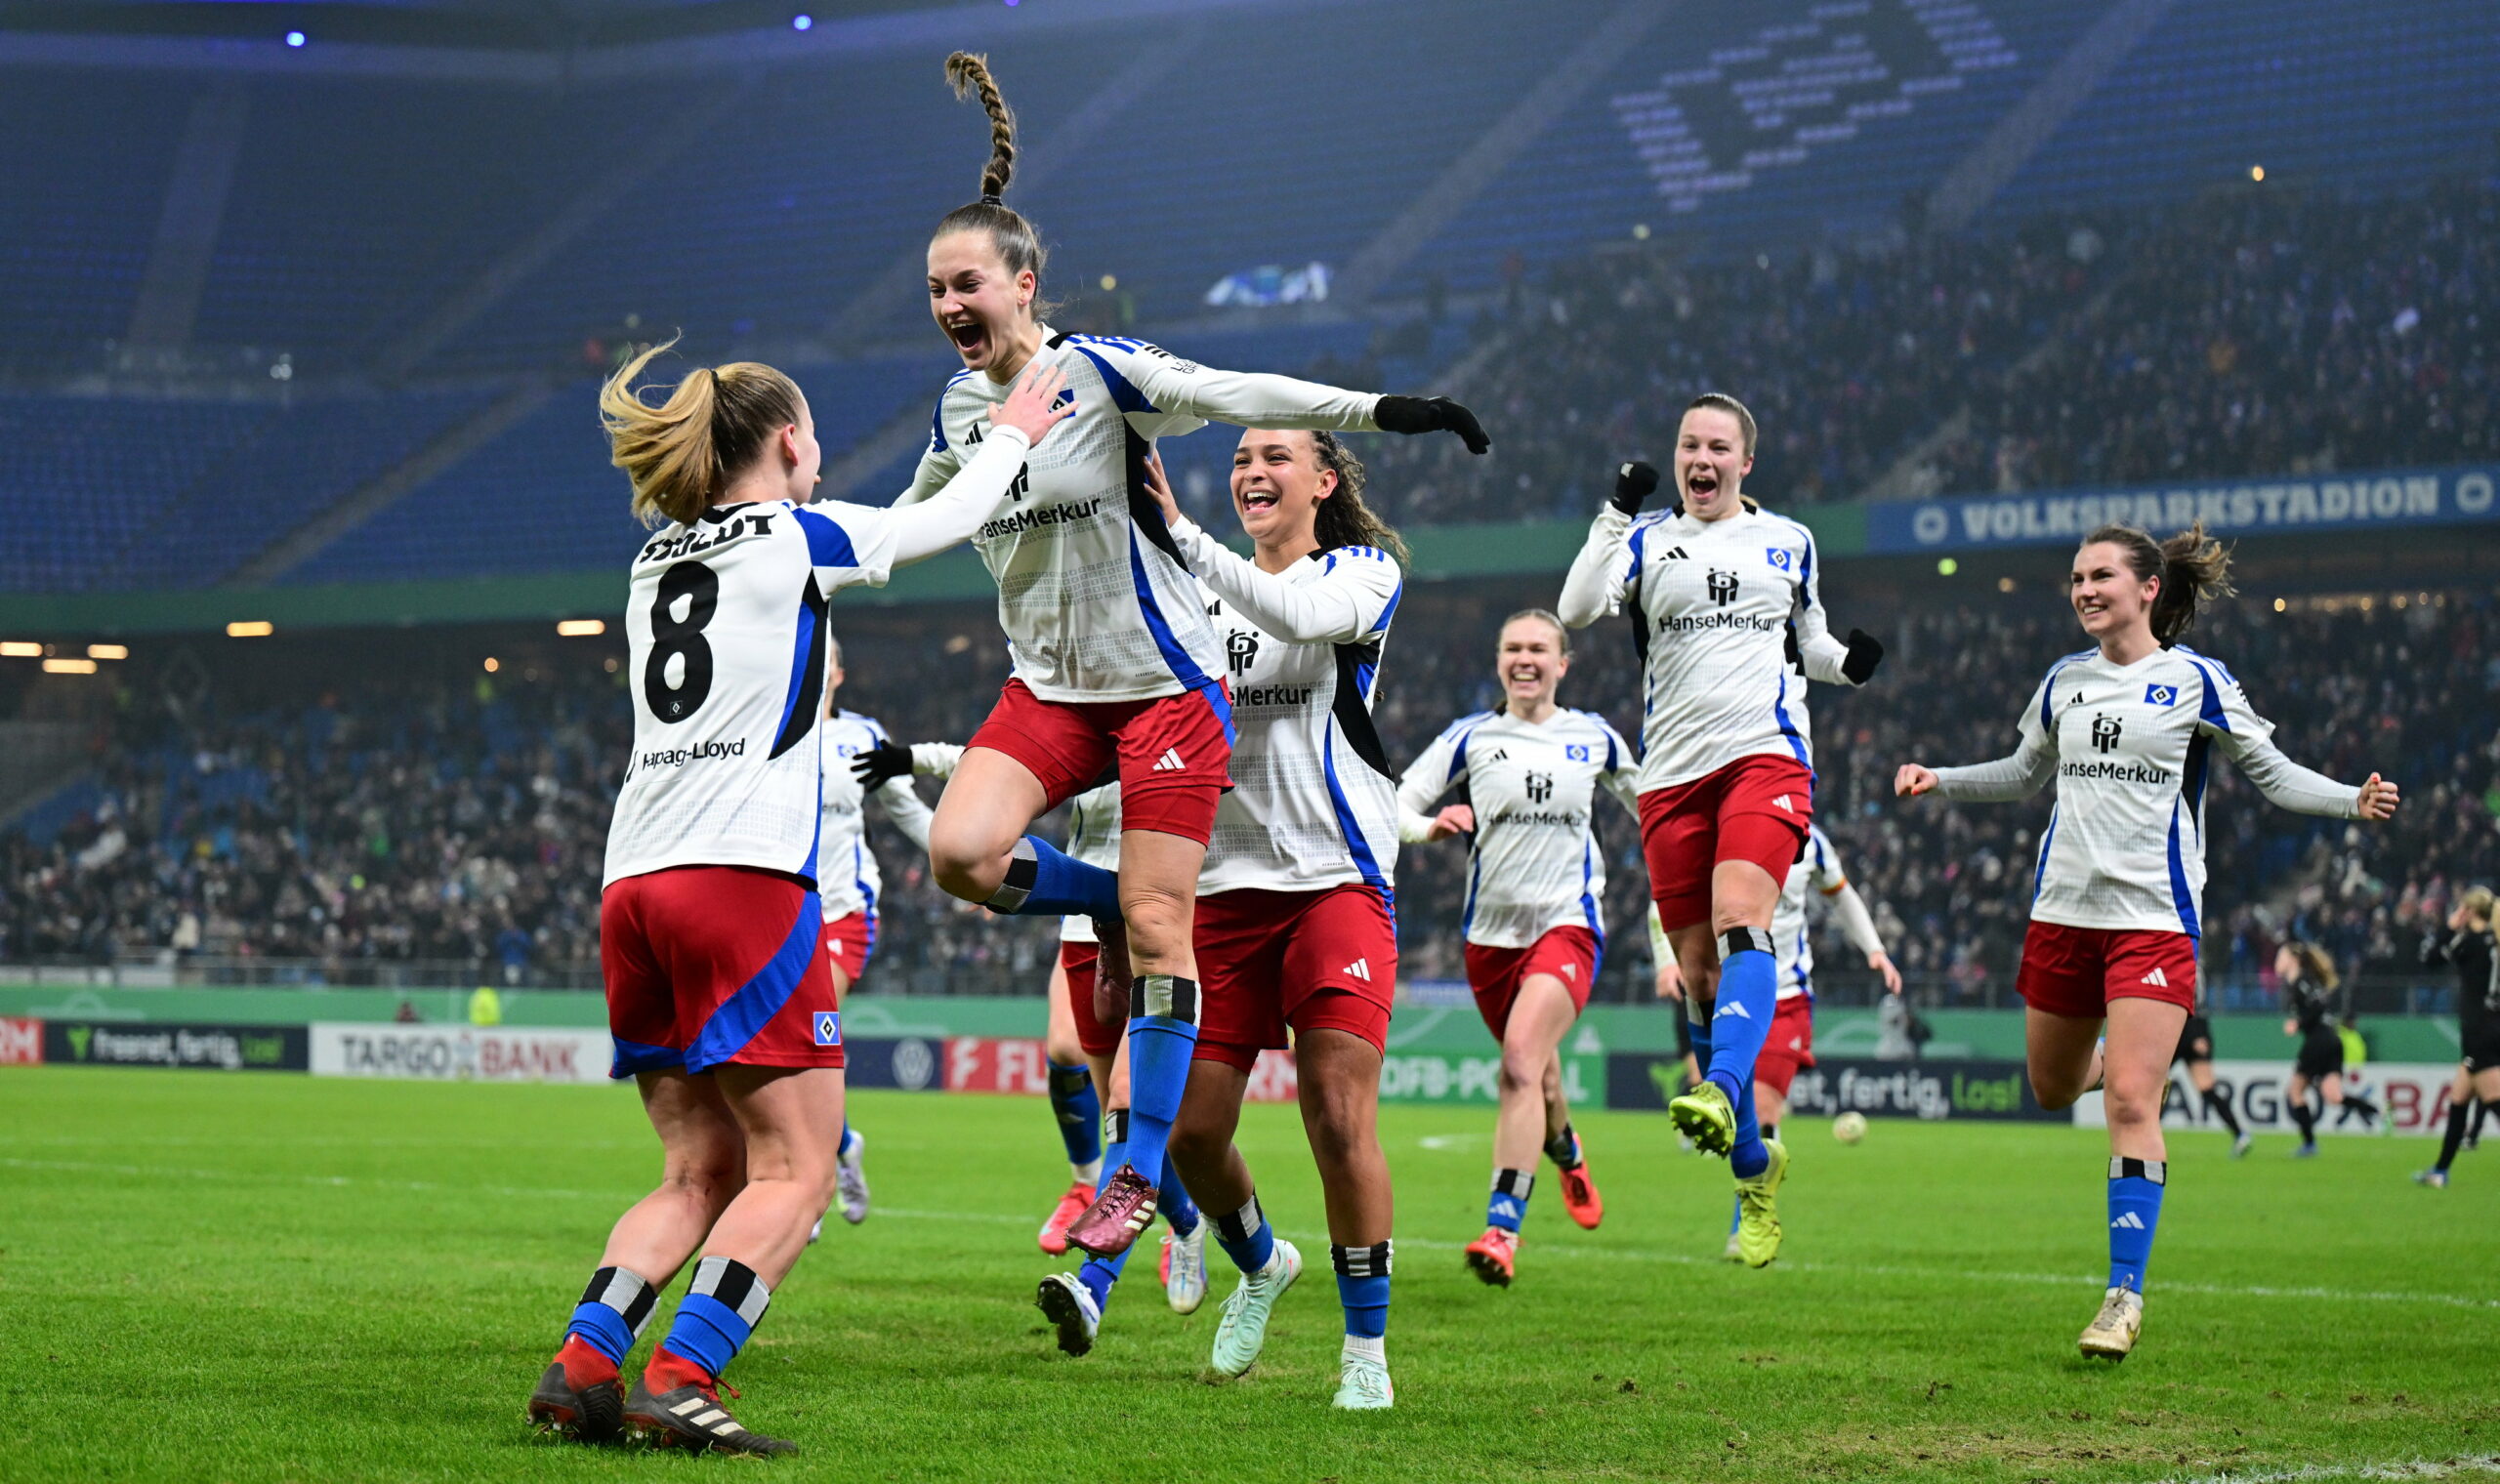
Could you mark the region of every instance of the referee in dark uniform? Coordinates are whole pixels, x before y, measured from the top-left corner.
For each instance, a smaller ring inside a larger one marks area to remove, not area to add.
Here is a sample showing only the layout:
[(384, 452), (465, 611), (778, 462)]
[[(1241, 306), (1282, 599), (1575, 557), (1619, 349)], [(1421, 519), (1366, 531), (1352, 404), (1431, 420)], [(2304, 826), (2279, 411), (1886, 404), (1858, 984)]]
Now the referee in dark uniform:
[(2500, 1103), (2500, 942), (2495, 942), (2493, 923), (2494, 894), (2489, 887), (2476, 886), (2461, 894), (2444, 935), (2436, 934), (2422, 946), (2424, 963), (2447, 962), (2459, 975), (2457, 1004), (2462, 1061), (2450, 1088), (2448, 1117), (2437, 1166), (2414, 1175), (2417, 1183), (2444, 1188), (2452, 1163), (2479, 1112), (2477, 1104)]

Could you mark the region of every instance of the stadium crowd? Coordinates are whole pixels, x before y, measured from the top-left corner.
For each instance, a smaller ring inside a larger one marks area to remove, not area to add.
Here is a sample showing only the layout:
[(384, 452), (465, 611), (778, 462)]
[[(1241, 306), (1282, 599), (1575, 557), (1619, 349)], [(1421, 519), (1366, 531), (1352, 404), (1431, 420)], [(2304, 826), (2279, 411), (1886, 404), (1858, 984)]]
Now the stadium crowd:
[[(0, 834), (0, 960), (157, 954), (298, 961), (329, 982), (390, 981), (394, 966), (511, 982), (594, 984), (603, 835), (631, 727), (618, 678), (578, 659), (457, 682), (377, 681), (250, 713), (132, 709), (114, 727), (99, 804), (51, 837)], [(2433, 602), (2277, 613), (2250, 600), (2221, 604), (2189, 639), (2231, 665), (2291, 756), (2346, 780), (2383, 768), (2406, 787), (2395, 825), (2371, 831), (2271, 809), (2228, 766), (2214, 781), (2206, 969), (2253, 1008), (2270, 993), (2272, 945), (2287, 933), (2321, 941), (2348, 972), (2411, 974), (2415, 945), (2464, 884), (2500, 878), (2500, 617), (2490, 599), (2437, 594)], [(2012, 750), (2016, 715), (2050, 660), (2078, 646), (2068, 620), (2041, 592), (1904, 613), (1841, 613), (1885, 635), (1895, 658), (1864, 692), (1815, 691), (1819, 809), (1900, 966), (1935, 1003), (2006, 1003), (2028, 904), (2027, 875), (2049, 804), (1963, 809), (1892, 800), (1891, 772), (1900, 761), (1971, 762)], [(986, 709), (1006, 661), (985, 608), (862, 610), (846, 634), (851, 680), (840, 698), (908, 739), (962, 739)], [(868, 991), (1038, 992), (1052, 961), (1050, 924), (997, 918), (943, 894), (901, 836), (878, 825), (886, 922)], [(1377, 714), (1392, 760), (1402, 766), (1451, 719), (1494, 705), (1490, 639), (1509, 610), (1552, 598), (1542, 583), (1421, 587), (1409, 595), (1385, 663)], [(1450, 843), (1404, 851), (1396, 893), (1406, 977), (1458, 977), (1465, 849)], [(1609, 857), (1607, 997), (1646, 996), (1645, 878), (1630, 816), (1602, 803), (1597, 829)], [(1632, 650), (1618, 618), (1584, 633), (1562, 698), (1638, 735)], [(1863, 977), (1835, 938), (1822, 956), (1831, 982)]]

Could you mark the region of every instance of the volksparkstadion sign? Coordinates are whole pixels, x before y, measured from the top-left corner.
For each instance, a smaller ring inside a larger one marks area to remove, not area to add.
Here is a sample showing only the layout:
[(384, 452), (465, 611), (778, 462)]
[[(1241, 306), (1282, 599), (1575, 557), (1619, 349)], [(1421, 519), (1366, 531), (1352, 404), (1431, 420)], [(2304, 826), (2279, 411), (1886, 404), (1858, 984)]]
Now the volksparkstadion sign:
[(2494, 490), (2500, 490), (2500, 467), (2471, 466), (2433, 471), (2397, 471), (2239, 480), (2199, 481), (2110, 489), (1937, 500), (1876, 502), (1867, 507), (1867, 548), (1870, 553), (1896, 554), (2071, 543), (2103, 524), (2124, 522), (2163, 536), (2200, 519), (2216, 534), (2290, 534), (2392, 525), (2424, 525), (2500, 520)]

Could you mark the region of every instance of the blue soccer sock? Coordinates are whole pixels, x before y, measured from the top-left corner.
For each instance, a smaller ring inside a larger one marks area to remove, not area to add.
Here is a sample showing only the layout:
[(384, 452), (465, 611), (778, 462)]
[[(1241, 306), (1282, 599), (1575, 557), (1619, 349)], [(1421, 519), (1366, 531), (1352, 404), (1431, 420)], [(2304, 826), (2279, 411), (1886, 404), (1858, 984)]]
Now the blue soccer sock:
[(2143, 1293), (2146, 1269), (2155, 1235), (2166, 1179), (2166, 1161), (2113, 1157), (2109, 1162), (2108, 1195), (2110, 1270), (2108, 1286)]
[(1254, 1193), (1236, 1213), (1218, 1213), (1212, 1216), (1216, 1243), (1242, 1273), (1255, 1273), (1266, 1266), (1273, 1253), (1274, 1239), (1272, 1230)]
[(1111, 1257), (1093, 1257), (1080, 1266), (1077, 1276), (1078, 1281), (1094, 1298), (1099, 1311), (1106, 1309), (1111, 1291), (1120, 1276), (1130, 1253), (1137, 1250), (1133, 1247)]
[(576, 1336), (619, 1367), (649, 1321), (658, 1294), (645, 1279), (625, 1268), (609, 1266), (597, 1269), (572, 1316), (565, 1333), (568, 1340)]
[(1171, 1128), (1179, 1112), (1197, 1043), (1198, 986), (1194, 980), (1166, 974), (1138, 975), (1132, 986), (1132, 1016), (1128, 1024), (1131, 1106), (1126, 1162), (1144, 1175), (1160, 1175), (1164, 1166)]
[(700, 1257), (688, 1294), (681, 1301), (668, 1334), (659, 1348), (695, 1364), (717, 1381), (748, 1340), (770, 1304), (770, 1293), (766, 1284), (745, 1264), (718, 1256)]
[(1157, 1211), (1177, 1236), (1186, 1237), (1198, 1228), (1202, 1215), (1181, 1179), (1173, 1163), (1167, 1153), (1158, 1183)]
[(1050, 1062), (1046, 1079), (1050, 1102), (1071, 1167), (1083, 1177), (1088, 1167), (1098, 1167), (1103, 1154), (1101, 1104), (1087, 1065), (1072, 1066)]
[(1735, 1107), (1736, 1118), (1734, 1134), (1729, 1156), (1731, 1173), (1738, 1178), (1750, 1178), (1768, 1168), (1770, 1157), (1763, 1140), (1753, 1084), (1748, 1077)]
[(1504, 1229), (1516, 1235), (1521, 1229), (1532, 1191), (1535, 1176), (1533, 1172), (1511, 1169), (1496, 1169), (1488, 1201), (1486, 1220), (1488, 1227)]
[(1336, 1272), (1348, 1338), (1376, 1340), (1384, 1338), (1391, 1293), (1392, 1242), (1385, 1240), (1369, 1247), (1331, 1246), (1331, 1257)]
[(1775, 962), (1768, 932), (1743, 927), (1720, 935), (1722, 958), (1715, 1010), (1710, 1031), (1711, 1051), (1706, 1078), (1720, 1087), (1736, 1112), (1737, 1128), (1730, 1153), (1730, 1169), (1740, 1177), (1750, 1177), (1768, 1167), (1768, 1155), (1761, 1144), (1752, 1096), (1753, 1072), (1776, 1008)]
[(1001, 885), (983, 904), (996, 914), (1025, 916), (1080, 916), (1105, 922), (1121, 918), (1117, 873), (1074, 860), (1041, 838), (1026, 834), (1012, 848), (1008, 867)]
[(846, 1119), (837, 1147), (837, 1154), (846, 1156), (854, 1152), (857, 1140), (857, 1136)]
[(1126, 1161), (1131, 1124), (1131, 1111), (1125, 1108), (1105, 1109), (1102, 1119), (1103, 1161), (1102, 1170), (1104, 1175), (1114, 1172)]

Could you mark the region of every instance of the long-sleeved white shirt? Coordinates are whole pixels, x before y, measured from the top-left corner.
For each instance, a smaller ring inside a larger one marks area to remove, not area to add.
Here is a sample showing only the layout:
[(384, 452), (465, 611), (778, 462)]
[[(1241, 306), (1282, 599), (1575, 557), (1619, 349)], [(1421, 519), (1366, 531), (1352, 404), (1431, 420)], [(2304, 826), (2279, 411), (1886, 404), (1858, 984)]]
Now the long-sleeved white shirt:
[(720, 506), (652, 534), (632, 562), (626, 617), (636, 735), (607, 838), (604, 882), (684, 865), (749, 866), (817, 882), (827, 600), (846, 585), (883, 585), (892, 569), (958, 545), (997, 510), (1025, 460), (1026, 438), (1009, 428), (920, 506), (896, 511), (838, 502), (804, 508), (785, 501)]
[[(842, 709), (825, 721), (822, 769), (819, 893), (824, 921), (832, 922), (856, 913), (877, 917), (883, 876), (867, 839), (864, 791), (852, 767), (854, 760), (889, 739), (883, 725), (870, 717)], [(925, 853), (933, 808), (915, 792), (909, 776), (890, 778), (875, 791), (891, 822)]]
[(2054, 779), (2058, 798), (2035, 862), (2033, 920), (2091, 928), (2167, 930), (2199, 936), (2201, 892), (2206, 879), (2204, 799), (2212, 749), (2231, 759), (2271, 802), (2298, 812), (2354, 818), (2360, 792), (2291, 762), (2271, 742), (2271, 725), (2252, 710), (2237, 680), (2218, 662), (2178, 644), (2126, 666), (2093, 649), (2066, 656), (2052, 666), (2020, 719), (2020, 745), (2012, 756), (1979, 765), (1937, 768), (1938, 797), (1959, 803), (2024, 799)]
[[(1644, 666), (1644, 760), (1638, 787), (1646, 792), (1699, 779), (1750, 755), (1787, 756), (1812, 768), (1806, 680), (1844, 684), (1845, 645), (1831, 636), (1819, 598), (1816, 552), (1811, 532), (1795, 521), (1749, 510), (1710, 522), (1668, 511), (1631, 518), (1608, 507), (1599, 515), (1564, 582), (1557, 611), (1566, 625), (1578, 629), (1630, 605)], [(1786, 656), (1792, 630), (1804, 672)]]
[(1402, 573), (1389, 554), (1373, 547), (1346, 547), (1314, 553), (1278, 574), (1268, 573), (1186, 520), (1170, 529), (1202, 584), (1202, 610), (1217, 630), (1230, 681), (1235, 740), (1230, 764), (1234, 788), (1223, 796), (1198, 888), (1202, 896), (1247, 887), (1299, 892), (1358, 882), (1392, 895), (1397, 842), (1396, 792), (1370, 712), (1383, 646), (1402, 590)]
[(1637, 758), (1615, 729), (1599, 716), (1565, 708), (1533, 724), (1504, 713), (1485, 712), (1462, 718), (1445, 728), (1406, 770), (1398, 789), (1401, 837), (1410, 843), (1423, 840), (1432, 821), (1427, 811), (1450, 788), (1464, 779), (1476, 819), (1462, 921), (1465, 941), (1479, 946), (1524, 949), (1556, 927), (1587, 927), (1603, 951), (1604, 870), (1592, 828), (1597, 794), (1603, 789), (1637, 818)]
[[(1000, 616), (1017, 676), (1044, 701), (1089, 702), (1147, 699), (1213, 685), (1225, 661), (1187, 566), (1146, 484), (1146, 459), (1159, 436), (1194, 432), (1209, 419), (1271, 429), (1373, 430), (1377, 397), (1279, 376), (1229, 372), (1202, 367), (1138, 340), (1045, 332), (1046, 342), (1032, 363), (1063, 370), (1078, 410), (1033, 452), (1005, 511), (982, 525), (973, 540), (1000, 587)], [(941, 485), (988, 433), (987, 414), (1013, 388), (966, 371), (949, 382), (933, 418), (932, 438), (904, 504)]]

